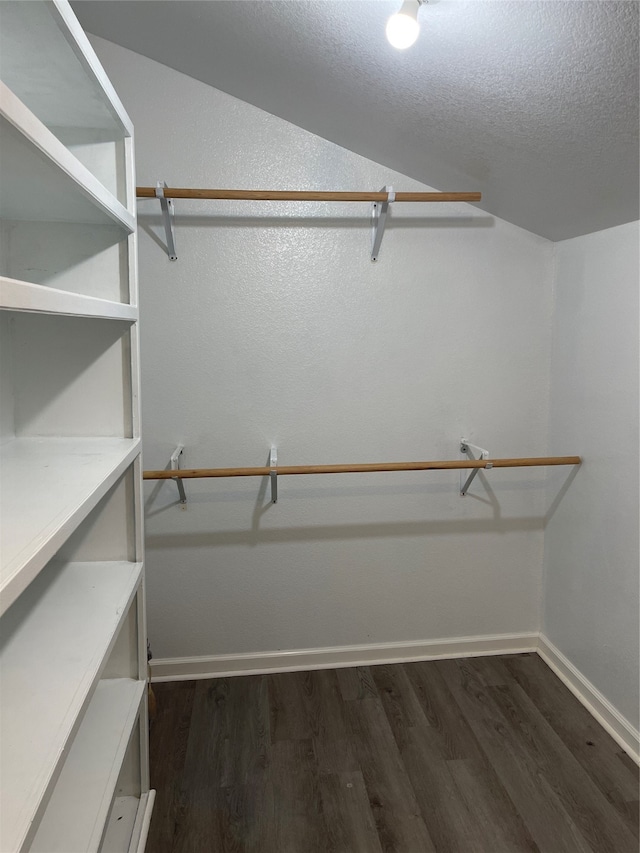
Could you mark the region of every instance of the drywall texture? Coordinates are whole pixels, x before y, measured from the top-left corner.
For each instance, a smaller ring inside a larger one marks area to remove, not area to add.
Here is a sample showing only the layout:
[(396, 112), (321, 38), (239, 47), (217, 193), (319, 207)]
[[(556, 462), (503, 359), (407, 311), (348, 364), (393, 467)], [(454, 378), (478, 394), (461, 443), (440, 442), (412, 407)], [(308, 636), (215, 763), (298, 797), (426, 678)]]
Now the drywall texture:
[[(550, 414), (550, 449), (551, 453), (577, 452), (585, 459), (571, 486), (550, 516), (546, 531), (543, 632), (636, 728), (638, 724), (639, 627), (638, 598), (639, 594), (638, 411), (638, 223), (634, 223), (556, 244), (556, 301), (552, 365), (552, 388)], [(557, 477), (549, 477), (550, 486), (554, 486)]]
[[(167, 260), (157, 201), (139, 203), (144, 468), (164, 468), (176, 444), (185, 443), (184, 467), (266, 465), (270, 444), (277, 444), (280, 465), (458, 458), (461, 435), (488, 448), (494, 456), (542, 455), (546, 452), (552, 296), (552, 244), (466, 205), (394, 207), (377, 265), (370, 262), (370, 205), (181, 202), (177, 203), (177, 263)], [(188, 506), (181, 510), (174, 483), (147, 484), (148, 629), (156, 658), (223, 654), (535, 631), (539, 625), (545, 501), (544, 471), (522, 469), (479, 474), (468, 497), (460, 499), (458, 472), (351, 475), (280, 478), (278, 504), (270, 504), (267, 483), (257, 479), (187, 482)], [(94, 46), (135, 124), (139, 185), (166, 180), (170, 186), (323, 189), (427, 188), (205, 85), (98, 38)]]

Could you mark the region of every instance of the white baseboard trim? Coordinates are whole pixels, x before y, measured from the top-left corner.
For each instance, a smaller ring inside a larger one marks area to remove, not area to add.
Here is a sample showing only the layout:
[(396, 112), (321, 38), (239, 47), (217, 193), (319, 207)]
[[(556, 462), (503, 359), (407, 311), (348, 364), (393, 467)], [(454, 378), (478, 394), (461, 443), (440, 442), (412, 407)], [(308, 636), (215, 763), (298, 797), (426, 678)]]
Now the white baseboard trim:
[(150, 660), (151, 680), (155, 682), (199, 679), (358, 666), (490, 655), (511, 654), (538, 651), (538, 633), (526, 633), (440, 639), (418, 642), (359, 645), (298, 650)]
[(592, 715), (636, 763), (640, 764), (640, 733), (632, 725), (604, 696), (549, 640), (545, 635), (539, 634), (538, 654), (571, 691)]
[(151, 682), (160, 682), (262, 674), (444, 659), (536, 652), (563, 682), (593, 716), (636, 763), (640, 763), (639, 733), (600, 692), (543, 634), (525, 633), (439, 639), (419, 642), (359, 645), (258, 653), (159, 659), (150, 661)]

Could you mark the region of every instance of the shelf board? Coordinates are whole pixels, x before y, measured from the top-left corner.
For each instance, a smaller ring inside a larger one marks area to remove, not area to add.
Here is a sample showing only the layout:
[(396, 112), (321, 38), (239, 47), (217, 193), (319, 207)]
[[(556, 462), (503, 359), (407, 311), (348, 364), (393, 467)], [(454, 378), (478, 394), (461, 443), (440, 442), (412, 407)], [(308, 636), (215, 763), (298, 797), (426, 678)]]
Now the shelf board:
[[(124, 796), (115, 798), (100, 850), (100, 853), (119, 853), (145, 850), (143, 845), (146, 840), (146, 833), (141, 839), (136, 829), (140, 829), (145, 817), (145, 812), (153, 807), (153, 799), (155, 792), (146, 792), (139, 798), (132, 796)], [(150, 821), (150, 814), (146, 817)]]
[(11, 164), (11, 168), (0, 169), (0, 216), (11, 220), (26, 221), (59, 221), (95, 224), (118, 224), (123, 230), (123, 238), (135, 230), (135, 218), (80, 162), (4, 84), (0, 82), (0, 148), (3, 162)]
[(140, 710), (146, 683), (129, 679), (115, 679), (99, 682), (71, 748), (28, 853), (68, 853), (73, 850), (94, 853), (99, 849), (109, 811), (117, 811), (117, 826), (123, 843), (117, 850), (127, 850), (140, 800), (134, 797), (116, 798), (111, 808), (121, 765)]
[[(139, 801), (128, 853), (145, 853), (152, 815), (155, 802), (156, 792), (154, 788), (142, 793)], [(119, 853), (120, 847), (109, 847), (108, 842), (115, 833), (111, 833), (111, 825), (109, 825), (105, 834), (105, 838), (100, 853)]]
[(17, 438), (0, 446), (0, 464), (4, 484), (0, 493), (0, 536), (2, 543), (0, 574), (0, 612), (4, 613), (55, 554), (70, 535), (137, 456), (140, 450), (140, 439), (88, 438)]
[(121, 851), (128, 851), (140, 803), (139, 798), (132, 796), (115, 797), (111, 816), (105, 832), (104, 842), (99, 853), (121, 853)]
[[(36, 580), (3, 618), (0, 651), (0, 670), (3, 688), (2, 695), (0, 773), (3, 783), (0, 792), (0, 811), (2, 818), (0, 833), (0, 850), (24, 850), (35, 830), (88, 702), (140, 583), (143, 565), (136, 563), (109, 562), (52, 564)], [(95, 741), (94, 752), (101, 750), (100, 741)]]
[(138, 320), (138, 307), (131, 305), (102, 299), (0, 276), (0, 310), (9, 310), (50, 314), (134, 321)]
[(133, 134), (131, 122), (99, 62), (91, 45), (68, 4), (60, 2), (25, 2), (21, 0), (5, 1), (0, 4), (0, 77), (37, 116), (47, 126), (101, 129), (109, 130), (115, 138)]

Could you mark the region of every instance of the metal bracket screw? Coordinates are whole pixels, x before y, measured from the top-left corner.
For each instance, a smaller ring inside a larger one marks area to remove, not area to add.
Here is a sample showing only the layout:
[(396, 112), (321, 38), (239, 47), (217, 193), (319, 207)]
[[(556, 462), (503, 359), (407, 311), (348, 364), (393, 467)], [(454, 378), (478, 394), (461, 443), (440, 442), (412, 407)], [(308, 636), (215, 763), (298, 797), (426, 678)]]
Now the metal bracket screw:
[(174, 207), (173, 200), (165, 198), (164, 190), (167, 186), (166, 182), (158, 181), (156, 186), (155, 193), (160, 202), (169, 259), (173, 261), (177, 260), (173, 226)]
[[(489, 451), (476, 445), (471, 444), (462, 438), (460, 446), (460, 452), (467, 455), (471, 459), (487, 460), (489, 456)], [(472, 482), (481, 469), (477, 468), (472, 470), (465, 480), (465, 473), (461, 469), (460, 480), (460, 495), (465, 496)], [(484, 469), (493, 469), (493, 462), (487, 462)], [(474, 451), (479, 455), (474, 456)]]
[[(179, 470), (180, 467), (179, 462), (179, 458), (182, 454), (184, 447), (183, 445), (178, 445), (170, 458), (170, 464), (171, 470)], [(187, 499), (182, 478), (174, 477), (173, 479), (177, 486), (181, 504), (187, 504)]]
[(374, 202), (372, 212), (372, 241), (371, 258), (372, 262), (377, 261), (385, 228), (389, 204), (395, 201), (395, 192), (392, 186), (386, 186), (381, 190), (387, 192), (387, 200), (382, 202)]

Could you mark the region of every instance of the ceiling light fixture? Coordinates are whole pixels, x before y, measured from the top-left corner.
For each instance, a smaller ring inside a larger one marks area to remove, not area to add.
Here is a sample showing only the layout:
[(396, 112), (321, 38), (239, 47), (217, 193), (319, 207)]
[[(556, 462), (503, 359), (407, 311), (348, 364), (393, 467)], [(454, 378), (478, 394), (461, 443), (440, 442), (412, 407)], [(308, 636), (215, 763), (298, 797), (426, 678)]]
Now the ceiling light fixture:
[(388, 40), (393, 47), (402, 50), (407, 48), (414, 44), (418, 36), (420, 29), (417, 19), (419, 7), (426, 0), (405, 0), (398, 13), (391, 16), (387, 22), (386, 31), (386, 35)]

